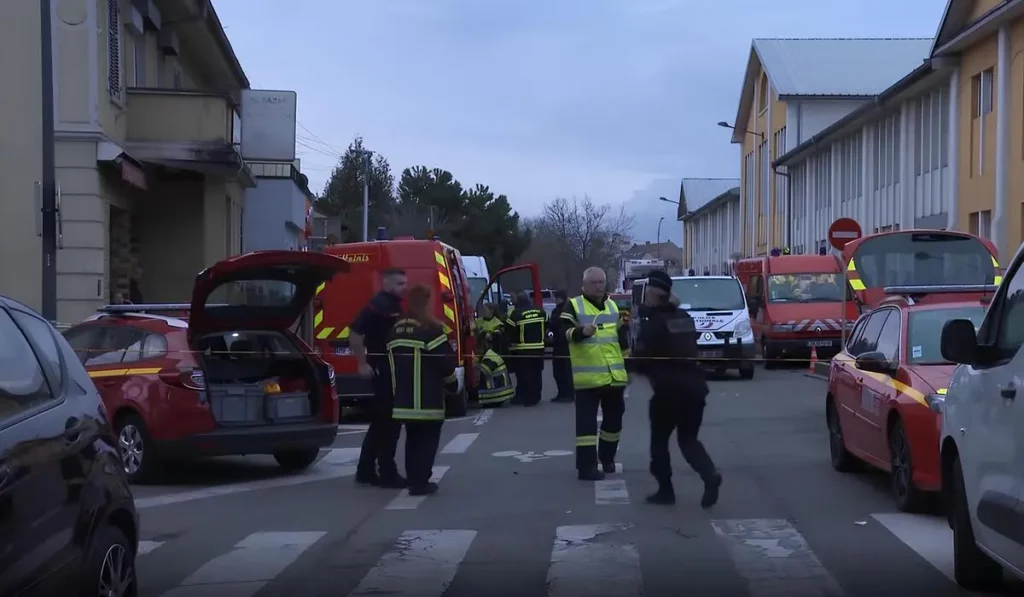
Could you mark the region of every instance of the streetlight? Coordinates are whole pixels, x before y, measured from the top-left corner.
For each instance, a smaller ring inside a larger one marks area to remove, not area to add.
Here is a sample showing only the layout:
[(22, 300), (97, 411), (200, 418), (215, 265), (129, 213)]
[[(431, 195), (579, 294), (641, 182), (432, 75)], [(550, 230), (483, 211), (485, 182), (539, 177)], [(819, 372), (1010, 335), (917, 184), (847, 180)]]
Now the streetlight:
[[(734, 126), (725, 121), (721, 121), (716, 124), (721, 127), (731, 129), (735, 131), (736, 130)], [(763, 133), (751, 131), (743, 131), (749, 134), (754, 135), (759, 137), (763, 141), (766, 139)]]
[(659, 197), (659, 200), (662, 201), (672, 203), (678, 205), (679, 205), (679, 202), (674, 200), (669, 199), (665, 197)]
[[(660, 231), (662, 223), (665, 218), (663, 215), (659, 220), (657, 230), (657, 237), (656, 246), (657, 244), (656, 252), (658, 259), (661, 259), (660, 254)], [(664, 197), (660, 199), (665, 199)]]

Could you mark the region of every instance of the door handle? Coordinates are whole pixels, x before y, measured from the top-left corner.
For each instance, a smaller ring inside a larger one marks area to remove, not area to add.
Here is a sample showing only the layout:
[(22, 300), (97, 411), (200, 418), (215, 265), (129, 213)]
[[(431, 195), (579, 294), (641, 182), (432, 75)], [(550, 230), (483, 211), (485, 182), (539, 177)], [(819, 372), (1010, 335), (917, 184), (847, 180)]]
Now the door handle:
[(1004, 387), (1000, 391), (1001, 397), (1005, 399), (1014, 400), (1016, 396), (1017, 392), (1016, 386), (1011, 382)]

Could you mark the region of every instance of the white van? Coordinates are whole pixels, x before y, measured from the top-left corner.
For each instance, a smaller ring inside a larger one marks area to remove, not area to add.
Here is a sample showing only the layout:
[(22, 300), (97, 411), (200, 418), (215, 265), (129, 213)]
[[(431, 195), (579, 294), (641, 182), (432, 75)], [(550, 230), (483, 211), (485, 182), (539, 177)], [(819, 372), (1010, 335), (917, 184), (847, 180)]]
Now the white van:
[[(470, 287), (472, 297), (478, 297), (483, 294), (487, 287), (490, 277), (486, 261), (483, 256), (467, 256), (463, 255), (462, 260), (463, 266), (466, 271), (467, 281)], [(495, 303), (500, 303), (501, 297), (496, 283), (495, 287), (491, 289), (486, 298), (486, 302)]]
[[(738, 279), (730, 276), (689, 276), (685, 277), (673, 277), (673, 293), (680, 299), (680, 309), (686, 310), (694, 320), (698, 331), (698, 359), (701, 364), (721, 374), (730, 369), (737, 369), (742, 379), (753, 379), (754, 373), (755, 343), (744, 291)], [(648, 279), (634, 280), (633, 291), (633, 321), (640, 321), (640, 325), (631, 326), (631, 344), (635, 343), (644, 321), (639, 317), (638, 308), (642, 303)]]

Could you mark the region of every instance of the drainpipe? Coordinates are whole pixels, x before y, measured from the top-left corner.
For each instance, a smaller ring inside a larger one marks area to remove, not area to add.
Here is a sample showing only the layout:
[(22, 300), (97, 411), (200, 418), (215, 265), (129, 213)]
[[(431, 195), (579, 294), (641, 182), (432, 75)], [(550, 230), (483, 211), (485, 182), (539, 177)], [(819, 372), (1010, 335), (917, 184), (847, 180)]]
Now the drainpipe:
[(792, 242), (791, 238), (792, 232), (791, 214), (792, 200), (792, 186), (790, 176), (788, 172), (788, 166), (785, 173), (779, 171), (779, 166), (773, 166), (773, 171), (776, 176), (780, 176), (786, 178), (786, 192), (784, 218), (785, 222), (784, 237), (784, 247), (791, 247)]
[(1003, 24), (998, 31), (997, 60), (995, 79), (996, 135), (995, 146), (995, 182), (994, 215), (992, 225), (992, 239), (998, 249), (1000, 258), (1007, 261), (1013, 254), (1013, 247), (1009, 245), (1008, 231), (1009, 193), (1008, 184), (1009, 180), (1008, 139), (1011, 103), (1010, 92), (1010, 43), (1008, 26)]
[(959, 198), (958, 194), (959, 174), (959, 130), (960, 126), (959, 117), (959, 80), (960, 68), (953, 69), (948, 88), (949, 98), (949, 113), (945, 115), (949, 122), (949, 134), (947, 152), (948, 152), (949, 186), (947, 193), (947, 230), (959, 230)]

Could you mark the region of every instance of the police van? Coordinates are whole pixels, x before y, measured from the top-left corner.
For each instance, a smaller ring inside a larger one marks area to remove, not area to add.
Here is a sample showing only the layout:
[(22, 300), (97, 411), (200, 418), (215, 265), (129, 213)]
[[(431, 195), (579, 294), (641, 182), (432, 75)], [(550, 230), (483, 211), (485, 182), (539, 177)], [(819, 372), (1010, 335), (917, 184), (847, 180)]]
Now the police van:
[[(679, 308), (687, 311), (695, 321), (698, 334), (698, 359), (701, 364), (722, 375), (729, 369), (737, 369), (741, 378), (752, 379), (754, 374), (755, 342), (744, 291), (738, 279), (730, 276), (689, 276), (685, 277), (673, 277), (673, 294), (680, 299)], [(638, 338), (645, 319), (640, 309), (643, 304), (648, 279), (641, 279), (633, 281), (631, 319), (639, 323), (630, 327), (630, 346), (632, 350)]]

